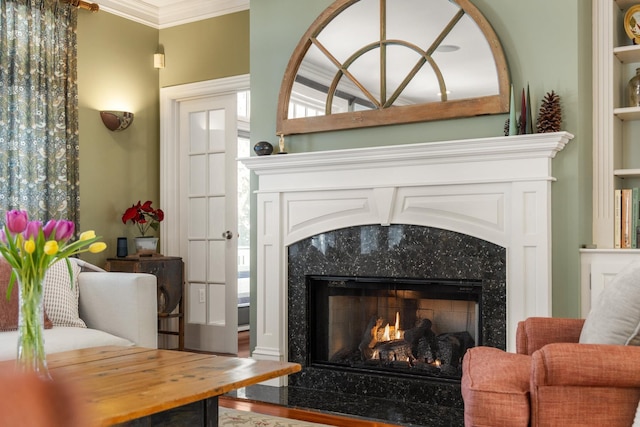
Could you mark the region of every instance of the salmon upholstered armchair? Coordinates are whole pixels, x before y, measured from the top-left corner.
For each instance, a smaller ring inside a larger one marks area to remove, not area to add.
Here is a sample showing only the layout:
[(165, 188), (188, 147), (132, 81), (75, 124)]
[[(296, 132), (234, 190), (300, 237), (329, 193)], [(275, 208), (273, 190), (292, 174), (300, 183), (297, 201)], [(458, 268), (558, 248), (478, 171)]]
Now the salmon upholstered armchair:
[(529, 318), (517, 324), (516, 353), (509, 353), (496, 348), (478, 347), (468, 350), (463, 361), (462, 393), (464, 402), (465, 427), (490, 426), (494, 427), (541, 426), (590, 426), (623, 427), (640, 426), (640, 406), (640, 294), (640, 262), (629, 266), (617, 275), (603, 292), (586, 319), (540, 318)]

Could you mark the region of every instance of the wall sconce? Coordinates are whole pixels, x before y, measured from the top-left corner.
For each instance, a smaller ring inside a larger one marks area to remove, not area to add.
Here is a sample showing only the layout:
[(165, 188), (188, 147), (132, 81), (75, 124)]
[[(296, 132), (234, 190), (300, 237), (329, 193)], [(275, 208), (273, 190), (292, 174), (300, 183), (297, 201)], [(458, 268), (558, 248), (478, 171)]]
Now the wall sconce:
[(102, 120), (104, 124), (109, 130), (114, 131), (120, 131), (128, 128), (133, 121), (134, 117), (134, 114), (129, 112), (113, 111), (101, 111), (100, 114)]
[(165, 55), (162, 53), (158, 53), (154, 54), (154, 68), (159, 69), (164, 69), (165, 67)]

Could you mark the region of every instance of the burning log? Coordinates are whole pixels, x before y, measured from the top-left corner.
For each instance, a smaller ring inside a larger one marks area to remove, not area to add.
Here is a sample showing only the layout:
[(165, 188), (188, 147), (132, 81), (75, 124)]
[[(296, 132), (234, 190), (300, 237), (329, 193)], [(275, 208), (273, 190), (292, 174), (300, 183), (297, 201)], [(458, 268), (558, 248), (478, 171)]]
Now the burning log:
[(409, 343), (403, 340), (394, 340), (389, 342), (379, 343), (373, 348), (378, 355), (378, 358), (383, 362), (391, 364), (396, 361), (403, 362), (405, 367), (410, 365), (415, 359), (412, 353)]
[[(423, 338), (435, 353), (437, 347), (435, 333), (431, 330), (432, 324), (431, 320), (423, 318), (418, 326), (405, 331), (404, 338), (408, 343), (410, 343), (413, 354), (417, 357), (419, 353), (420, 341)], [(432, 363), (434, 360), (430, 360)]]
[(378, 329), (382, 326), (383, 320), (381, 317), (376, 316), (372, 316), (363, 334), (363, 337), (360, 344), (358, 348), (359, 348), (363, 356), (363, 360), (367, 360), (372, 358), (374, 353), (374, 348), (378, 341)]
[(441, 360), (443, 371), (452, 368), (457, 369), (463, 356), (468, 348), (472, 347), (476, 344), (469, 333), (465, 331), (466, 332), (446, 333), (442, 334), (437, 337), (434, 342), (424, 337), (420, 339), (417, 346), (417, 350), (415, 354), (417, 359), (426, 361), (428, 363), (432, 363), (437, 360)]
[(434, 334), (431, 330), (432, 322), (428, 319), (422, 319), (419, 325), (416, 327), (406, 330), (404, 334), (404, 340), (411, 344), (412, 346), (416, 345), (420, 338), (421, 338), (429, 333)]
[(414, 369), (427, 372), (434, 375), (455, 375), (459, 374), (461, 360), (467, 349), (474, 346), (475, 342), (468, 332), (454, 332), (441, 334), (436, 336), (432, 329), (432, 321), (428, 319), (421, 319), (415, 327), (404, 331), (400, 330), (399, 318), (397, 314), (395, 326), (386, 325), (382, 317), (372, 316), (363, 333), (362, 339), (358, 347), (362, 360), (368, 365), (381, 365), (387, 367)]
[(474, 346), (475, 342), (468, 332), (464, 331), (464, 332), (449, 333), (443, 334), (438, 337), (439, 348), (443, 358), (442, 360), (447, 360), (452, 367), (457, 368), (459, 365), (467, 349)]

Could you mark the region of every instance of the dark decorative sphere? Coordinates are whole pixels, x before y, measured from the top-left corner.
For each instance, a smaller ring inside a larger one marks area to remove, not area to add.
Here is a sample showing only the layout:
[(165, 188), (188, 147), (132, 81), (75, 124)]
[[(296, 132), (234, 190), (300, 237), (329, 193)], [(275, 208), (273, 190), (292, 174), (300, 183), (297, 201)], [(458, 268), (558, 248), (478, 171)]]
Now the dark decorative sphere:
[(254, 147), (254, 151), (258, 156), (269, 155), (273, 152), (273, 145), (266, 141), (261, 141), (257, 143), (256, 143)]

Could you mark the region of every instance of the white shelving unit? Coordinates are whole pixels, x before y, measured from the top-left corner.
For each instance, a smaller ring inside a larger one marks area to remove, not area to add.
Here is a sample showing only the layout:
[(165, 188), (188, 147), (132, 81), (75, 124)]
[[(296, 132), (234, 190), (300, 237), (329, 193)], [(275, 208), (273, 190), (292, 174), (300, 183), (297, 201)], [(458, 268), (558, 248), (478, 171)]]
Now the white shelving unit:
[(614, 189), (629, 188), (628, 179), (640, 179), (640, 158), (627, 153), (631, 139), (640, 140), (640, 131), (636, 131), (640, 117), (640, 107), (627, 107), (626, 102), (626, 86), (636, 68), (640, 68), (640, 45), (632, 45), (623, 28), (624, 14), (631, 5), (640, 4), (640, 0), (593, 0), (593, 106), (593, 242), (596, 249), (581, 249), (582, 316), (586, 316), (591, 306), (591, 302), (623, 266), (640, 258), (640, 249), (614, 249)]

